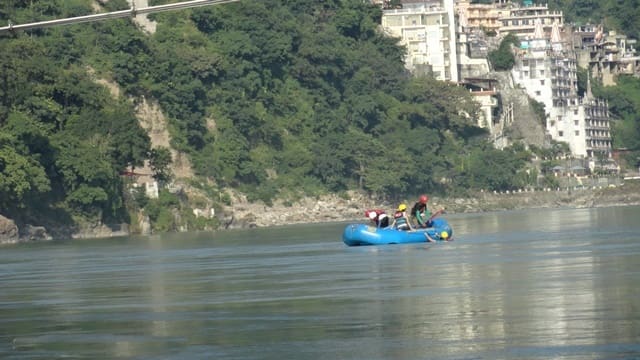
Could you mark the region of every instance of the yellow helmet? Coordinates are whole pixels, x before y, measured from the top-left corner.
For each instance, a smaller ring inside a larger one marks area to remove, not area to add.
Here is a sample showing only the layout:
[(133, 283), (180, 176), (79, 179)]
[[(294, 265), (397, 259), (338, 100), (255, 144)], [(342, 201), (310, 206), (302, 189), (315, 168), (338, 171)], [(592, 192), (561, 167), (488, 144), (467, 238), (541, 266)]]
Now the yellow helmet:
[(448, 232), (446, 231), (442, 231), (440, 235), (441, 238), (446, 240), (449, 236)]
[(406, 204), (403, 203), (398, 206), (398, 211), (406, 211), (407, 207)]

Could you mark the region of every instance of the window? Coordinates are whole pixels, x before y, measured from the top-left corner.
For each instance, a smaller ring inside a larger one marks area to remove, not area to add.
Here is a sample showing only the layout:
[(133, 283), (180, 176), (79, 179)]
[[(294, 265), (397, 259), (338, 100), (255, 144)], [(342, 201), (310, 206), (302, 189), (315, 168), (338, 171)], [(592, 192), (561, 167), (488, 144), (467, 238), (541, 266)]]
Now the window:
[(541, 94), (541, 91), (535, 91), (535, 95), (538, 96), (542, 95)]
[(575, 132), (575, 136), (579, 136), (580, 133), (579, 130), (576, 130)]
[(544, 86), (545, 84), (545, 80), (540, 80), (540, 84)]
[(563, 137), (563, 131), (559, 131), (558, 134), (559, 137)]
[(579, 124), (579, 120), (574, 120), (575, 127), (576, 126), (580, 125)]
[(574, 110), (574, 115), (578, 115), (578, 110), (576, 110), (578, 109)]

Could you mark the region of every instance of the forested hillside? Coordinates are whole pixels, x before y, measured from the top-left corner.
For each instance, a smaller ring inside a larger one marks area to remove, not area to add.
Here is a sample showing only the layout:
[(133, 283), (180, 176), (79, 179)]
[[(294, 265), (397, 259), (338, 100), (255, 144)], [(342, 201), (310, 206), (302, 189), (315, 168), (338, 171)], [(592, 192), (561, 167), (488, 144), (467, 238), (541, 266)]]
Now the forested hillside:
[[(72, 226), (81, 219), (98, 220), (106, 223), (130, 222), (133, 213), (144, 210), (156, 224), (169, 214), (167, 209), (179, 207), (180, 198), (163, 191), (159, 200), (146, 199), (143, 194), (129, 191), (121, 174), (150, 160), (159, 180), (172, 180), (166, 171), (167, 149), (151, 149), (149, 138), (134, 115), (134, 104), (143, 97), (157, 100), (169, 121), (173, 148), (189, 154), (197, 177), (190, 184), (202, 187), (215, 198), (221, 188), (230, 187), (245, 192), (251, 200), (261, 200), (268, 204), (274, 199), (361, 189), (377, 197), (392, 198), (426, 192), (458, 194), (475, 189), (502, 190), (518, 188), (534, 183), (537, 173), (525, 171), (529, 155), (520, 144), (502, 151), (494, 149), (485, 139), (486, 133), (475, 126), (477, 106), (463, 88), (426, 78), (412, 78), (403, 70), (403, 50), (377, 30), (382, 11), (359, 0), (339, 1), (292, 0), (248, 1), (152, 15), (159, 25), (155, 34), (146, 34), (127, 19), (47, 28), (0, 35), (0, 213), (23, 223), (41, 224), (46, 218)], [(129, 8), (124, 0), (111, 0), (102, 5), (86, 0), (9, 1), (0, 4), (0, 23), (20, 23), (80, 15)], [(116, 82), (126, 96), (113, 97), (95, 78)], [(172, 224), (156, 229), (173, 230)]]
[(559, 9), (564, 12), (566, 22), (581, 24), (602, 24), (608, 29), (613, 29), (625, 34), (630, 37), (636, 39), (640, 39), (640, 13), (638, 1), (633, 0), (551, 0), (548, 2), (550, 7)]

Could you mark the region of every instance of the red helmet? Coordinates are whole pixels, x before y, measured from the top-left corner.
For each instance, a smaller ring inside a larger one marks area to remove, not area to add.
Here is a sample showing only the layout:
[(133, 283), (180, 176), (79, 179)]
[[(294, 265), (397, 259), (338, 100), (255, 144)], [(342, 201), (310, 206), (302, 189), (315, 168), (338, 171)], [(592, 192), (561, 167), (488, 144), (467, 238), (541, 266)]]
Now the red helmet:
[(426, 204), (427, 203), (429, 199), (428, 196), (424, 195), (421, 195), (419, 199), (419, 202), (423, 204)]

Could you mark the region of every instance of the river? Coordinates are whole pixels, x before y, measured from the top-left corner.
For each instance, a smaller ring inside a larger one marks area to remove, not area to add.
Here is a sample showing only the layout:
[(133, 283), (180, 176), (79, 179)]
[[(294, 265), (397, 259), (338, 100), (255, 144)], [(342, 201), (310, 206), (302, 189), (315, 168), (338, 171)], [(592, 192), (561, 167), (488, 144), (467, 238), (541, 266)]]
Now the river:
[(346, 247), (340, 239), (344, 223), (316, 224), (219, 232), (19, 244), (0, 247), (0, 359), (8, 359), (522, 359), (640, 359), (640, 206), (584, 209), (545, 209), (447, 216), (454, 230), (454, 241), (448, 243), (397, 245), (374, 247)]

